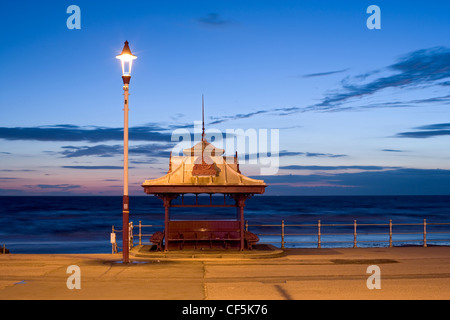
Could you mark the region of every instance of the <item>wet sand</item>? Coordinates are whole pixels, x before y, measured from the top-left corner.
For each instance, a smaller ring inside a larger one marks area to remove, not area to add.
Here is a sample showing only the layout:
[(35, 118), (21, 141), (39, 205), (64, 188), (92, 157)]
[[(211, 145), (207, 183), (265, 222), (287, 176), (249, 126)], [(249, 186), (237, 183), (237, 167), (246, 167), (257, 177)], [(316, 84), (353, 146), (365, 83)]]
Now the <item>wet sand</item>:
[[(0, 254), (0, 300), (35, 300), (76, 299), (99, 300), (111, 299), (148, 300), (307, 300), (362, 299), (366, 300), (389, 299), (401, 300), (420, 299), (450, 299), (450, 247), (395, 247), (386, 248), (288, 249), (273, 255), (241, 255), (237, 253), (230, 255), (210, 255), (206, 252), (186, 252), (175, 255), (133, 256), (129, 264), (121, 263), (122, 254)], [(81, 272), (80, 277), (81, 289), (68, 289), (66, 282), (70, 274), (66, 271), (69, 265), (77, 265)], [(367, 278), (372, 275), (366, 271), (369, 265), (377, 265), (380, 269), (380, 289), (367, 289)]]

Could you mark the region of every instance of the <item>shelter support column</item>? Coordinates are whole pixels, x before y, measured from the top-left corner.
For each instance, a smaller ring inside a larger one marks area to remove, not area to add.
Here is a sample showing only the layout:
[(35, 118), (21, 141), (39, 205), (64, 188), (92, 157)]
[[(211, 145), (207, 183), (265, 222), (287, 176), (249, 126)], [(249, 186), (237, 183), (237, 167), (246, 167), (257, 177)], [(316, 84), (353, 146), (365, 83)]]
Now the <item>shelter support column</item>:
[(179, 196), (177, 195), (179, 194), (156, 194), (157, 197), (163, 200), (164, 207), (165, 211), (164, 230), (164, 251), (169, 251), (169, 240), (168, 242), (169, 235), (169, 231), (170, 211), (171, 201)]
[(236, 202), (237, 212), (237, 218), (240, 222), (240, 249), (242, 252), (245, 248), (245, 227), (244, 212), (245, 202), (245, 200), (252, 196), (248, 194), (237, 194), (232, 198), (234, 198)]
[(167, 251), (169, 250), (169, 240), (168, 242), (169, 234), (169, 230), (170, 208), (170, 204), (171, 200), (166, 196), (165, 195), (163, 199), (164, 203), (165, 214), (164, 241), (164, 250)]
[(242, 206), (241, 204), (239, 205), (240, 217), (240, 250), (243, 251), (244, 249), (245, 244), (244, 241), (245, 236), (244, 229), (244, 205), (245, 201), (242, 201)]

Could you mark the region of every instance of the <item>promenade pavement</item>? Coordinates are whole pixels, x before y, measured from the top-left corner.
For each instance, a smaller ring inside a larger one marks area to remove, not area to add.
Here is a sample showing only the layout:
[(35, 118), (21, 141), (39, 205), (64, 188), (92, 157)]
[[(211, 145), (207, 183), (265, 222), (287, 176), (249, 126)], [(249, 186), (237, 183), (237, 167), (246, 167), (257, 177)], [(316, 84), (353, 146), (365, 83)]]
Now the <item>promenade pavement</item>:
[[(182, 253), (167, 255), (158, 254), (144, 256), (134, 255), (128, 264), (122, 264), (120, 254), (0, 254), (0, 300), (29, 300), (80, 299), (97, 300), (114, 299), (139, 300), (143, 299), (162, 300), (275, 300), (382, 299), (408, 300), (413, 299), (450, 299), (450, 247), (394, 247), (386, 248), (287, 249), (283, 251), (275, 249), (272, 255), (259, 255), (257, 250), (251, 253), (213, 254), (186, 251)], [(71, 264), (80, 267), (80, 289), (69, 289), (66, 282), (71, 274), (66, 271)], [(367, 279), (373, 274), (366, 269), (372, 265), (379, 266), (379, 289), (368, 289)]]

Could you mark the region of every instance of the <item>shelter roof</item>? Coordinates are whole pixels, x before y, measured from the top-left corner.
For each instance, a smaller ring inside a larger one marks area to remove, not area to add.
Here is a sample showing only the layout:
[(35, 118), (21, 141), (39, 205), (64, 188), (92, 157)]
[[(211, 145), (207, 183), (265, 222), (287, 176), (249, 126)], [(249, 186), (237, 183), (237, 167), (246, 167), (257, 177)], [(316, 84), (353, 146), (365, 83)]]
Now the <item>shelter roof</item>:
[(147, 194), (174, 193), (255, 193), (260, 194), (264, 193), (266, 185), (264, 181), (251, 178), (244, 175), (240, 172), (237, 156), (231, 157), (223, 156), (225, 150), (217, 148), (206, 140), (202, 140), (193, 147), (188, 149), (183, 149), (184, 156), (170, 156), (169, 172), (160, 178), (149, 180), (145, 180), (142, 186)]

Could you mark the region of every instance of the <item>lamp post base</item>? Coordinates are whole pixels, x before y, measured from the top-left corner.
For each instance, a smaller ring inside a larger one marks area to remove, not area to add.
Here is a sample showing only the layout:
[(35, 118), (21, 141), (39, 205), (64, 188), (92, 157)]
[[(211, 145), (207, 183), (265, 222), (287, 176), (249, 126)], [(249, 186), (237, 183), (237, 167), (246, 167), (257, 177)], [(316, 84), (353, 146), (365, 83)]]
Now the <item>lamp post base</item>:
[(122, 237), (123, 245), (122, 243), (123, 249), (123, 263), (128, 263), (129, 261), (129, 196), (124, 194), (123, 199), (123, 212), (122, 210), (123, 218), (123, 226), (122, 230), (123, 234)]

